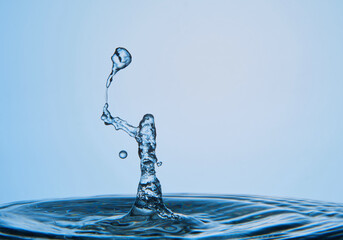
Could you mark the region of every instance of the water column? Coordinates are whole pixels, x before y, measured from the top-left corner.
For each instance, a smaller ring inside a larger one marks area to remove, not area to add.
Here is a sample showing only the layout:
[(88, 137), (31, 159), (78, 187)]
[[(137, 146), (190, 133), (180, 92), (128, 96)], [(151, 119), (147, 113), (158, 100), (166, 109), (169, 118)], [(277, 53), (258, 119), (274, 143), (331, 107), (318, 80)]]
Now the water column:
[(136, 139), (138, 146), (138, 153), (140, 160), (141, 176), (135, 202), (131, 210), (128, 215), (131, 216), (148, 215), (155, 215), (162, 218), (177, 219), (179, 216), (171, 212), (163, 203), (162, 196), (161, 184), (156, 176), (155, 165), (161, 166), (162, 162), (158, 161), (155, 153), (156, 145), (156, 131), (154, 117), (152, 114), (146, 114), (140, 122), (138, 127), (134, 127), (118, 117), (112, 117), (108, 109), (108, 89), (113, 79), (113, 77), (119, 70), (124, 68), (131, 63), (131, 55), (125, 48), (117, 48), (112, 57), (113, 66), (112, 71), (107, 80), (106, 89), (106, 101), (101, 118), (106, 125), (113, 125), (116, 130), (123, 130), (130, 136)]

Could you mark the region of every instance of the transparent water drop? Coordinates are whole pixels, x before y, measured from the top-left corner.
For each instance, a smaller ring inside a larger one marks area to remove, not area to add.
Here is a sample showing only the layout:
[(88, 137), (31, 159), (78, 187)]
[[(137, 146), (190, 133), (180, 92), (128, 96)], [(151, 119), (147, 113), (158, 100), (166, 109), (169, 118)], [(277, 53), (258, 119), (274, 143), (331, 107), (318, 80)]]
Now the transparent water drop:
[(119, 152), (119, 156), (121, 159), (125, 159), (127, 156), (128, 155), (126, 151), (124, 150), (123, 150)]
[(113, 63), (113, 71), (118, 71), (125, 68), (126, 67), (130, 64), (132, 60), (132, 56), (131, 55), (125, 48), (119, 47), (115, 50), (115, 51), (111, 58), (111, 59)]
[(162, 162), (160, 161), (156, 163), (159, 168), (162, 164)]
[(109, 88), (115, 74), (120, 70), (125, 68), (131, 63), (132, 59), (131, 54), (124, 48), (117, 48), (111, 58), (112, 62), (112, 70), (110, 75), (107, 80), (106, 87)]
[(112, 70), (107, 80), (106, 85), (106, 93), (105, 98), (107, 104), (108, 102), (108, 89), (114, 77), (118, 71), (125, 68), (130, 64), (132, 60), (132, 56), (131, 55), (125, 48), (124, 48), (121, 47), (117, 48), (111, 58), (112, 62)]

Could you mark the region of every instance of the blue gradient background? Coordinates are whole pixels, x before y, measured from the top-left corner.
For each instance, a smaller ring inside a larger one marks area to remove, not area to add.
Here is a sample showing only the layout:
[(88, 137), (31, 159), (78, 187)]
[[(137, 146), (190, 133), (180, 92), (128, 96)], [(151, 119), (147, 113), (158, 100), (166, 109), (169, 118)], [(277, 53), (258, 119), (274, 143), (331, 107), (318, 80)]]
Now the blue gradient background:
[[(129, 67), (119, 73), (109, 92), (110, 112), (137, 126), (144, 113), (153, 113), (156, 119), (157, 131), (157, 157), (165, 163), (157, 171), (164, 192), (247, 194), (305, 198), (343, 202), (342, 182), (343, 156), (343, 65), (343, 1), (212, 1), (17, 1), (1, 0), (0, 5), (1, 36), (0, 41), (1, 116), (0, 121), (0, 203), (18, 200), (86, 196), (108, 194), (135, 194), (140, 173), (136, 142), (123, 132), (115, 132), (113, 128), (104, 126), (100, 119), (105, 97), (105, 83), (111, 68), (111, 56), (115, 48), (121, 46), (126, 48), (133, 54), (133, 61)], [(128, 151), (128, 159), (122, 160), (117, 155), (122, 148)]]

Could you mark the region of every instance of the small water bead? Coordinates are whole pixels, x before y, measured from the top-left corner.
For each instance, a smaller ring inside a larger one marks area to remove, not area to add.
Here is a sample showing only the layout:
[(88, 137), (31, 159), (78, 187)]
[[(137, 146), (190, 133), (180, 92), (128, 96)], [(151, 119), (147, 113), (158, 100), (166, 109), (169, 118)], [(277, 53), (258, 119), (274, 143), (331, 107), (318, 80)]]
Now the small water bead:
[(128, 155), (126, 151), (124, 150), (123, 150), (119, 152), (119, 156), (121, 159), (125, 159), (127, 156)]
[(162, 164), (162, 163), (163, 162), (159, 161), (156, 163), (159, 168)]

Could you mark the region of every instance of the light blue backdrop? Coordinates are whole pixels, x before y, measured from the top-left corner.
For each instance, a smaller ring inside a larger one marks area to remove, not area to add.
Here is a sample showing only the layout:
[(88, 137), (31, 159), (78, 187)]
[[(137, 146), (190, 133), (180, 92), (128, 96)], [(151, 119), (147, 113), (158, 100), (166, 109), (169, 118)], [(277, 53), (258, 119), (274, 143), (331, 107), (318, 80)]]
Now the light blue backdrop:
[[(133, 60), (130, 66), (118, 74), (109, 91), (110, 111), (136, 126), (146, 112), (155, 114), (157, 130), (157, 157), (165, 163), (157, 172), (164, 192), (251, 194), (305, 198), (343, 202), (341, 187), (343, 180), (343, 93), (343, 1), (213, 1), (112, 1), (1, 1), (0, 3), (0, 24), (1, 28), (0, 49), (1, 108), (0, 129), (0, 202), (22, 200), (101, 195), (106, 194), (135, 194), (140, 173), (136, 142), (123, 133), (101, 123), (100, 117), (105, 99), (105, 83), (111, 68), (111, 55), (116, 47), (125, 47), (132, 53)], [(122, 160), (117, 155), (122, 148), (128, 151), (128, 159)]]

